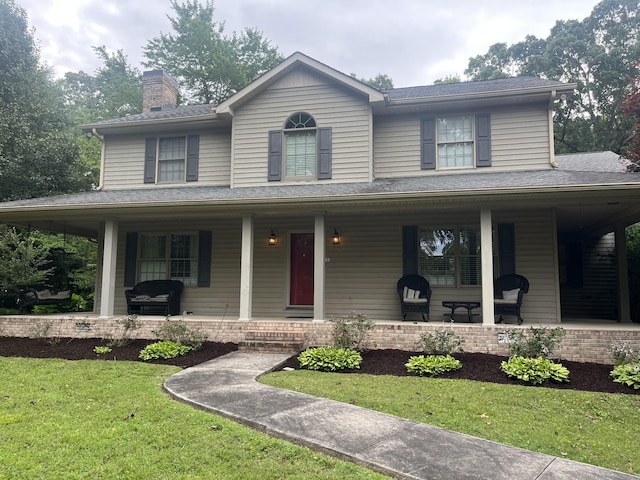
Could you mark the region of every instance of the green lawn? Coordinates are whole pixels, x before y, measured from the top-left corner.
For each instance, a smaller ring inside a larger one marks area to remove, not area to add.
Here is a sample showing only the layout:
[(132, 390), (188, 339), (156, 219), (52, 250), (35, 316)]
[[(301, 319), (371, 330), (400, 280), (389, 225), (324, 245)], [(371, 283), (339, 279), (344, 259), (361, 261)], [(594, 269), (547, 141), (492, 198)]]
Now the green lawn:
[(0, 479), (169, 479), (173, 480), (186, 479), (370, 479), (387, 478), (365, 469), (268, 436), (212, 414), (200, 411), (171, 399), (161, 391), (161, 383), (178, 368), (133, 362), (44, 360), (0, 357)]
[(303, 370), (286, 372), (275, 372), (261, 378), (261, 382), (274, 386), (325, 397), (510, 445), (634, 474), (640, 474), (640, 457), (638, 453), (640, 434), (640, 395), (606, 394), (521, 386), (433, 378), (378, 376), (354, 374), (325, 373)]

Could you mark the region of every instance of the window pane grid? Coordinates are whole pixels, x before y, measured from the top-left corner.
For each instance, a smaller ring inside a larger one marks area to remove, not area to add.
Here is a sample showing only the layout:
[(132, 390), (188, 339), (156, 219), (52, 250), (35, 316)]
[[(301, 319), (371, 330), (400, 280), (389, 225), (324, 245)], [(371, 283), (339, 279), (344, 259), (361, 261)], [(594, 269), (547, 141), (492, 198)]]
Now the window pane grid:
[(158, 182), (175, 182), (184, 181), (185, 175), (185, 157), (186, 141), (184, 137), (170, 138), (160, 139), (159, 143), (158, 166)]
[(198, 263), (197, 250), (197, 236), (193, 234), (160, 235), (152, 234), (150, 235), (141, 235), (140, 242), (139, 281), (162, 279), (180, 280), (187, 286), (197, 286), (197, 267)]
[(438, 156), (440, 168), (470, 167), (473, 166), (473, 117), (469, 116), (463, 116), (461, 117), (444, 117), (438, 118), (437, 138), (438, 144)]
[(456, 281), (454, 229), (425, 229), (420, 231), (419, 252), (419, 263), (418, 268), (419, 273), (427, 278), (432, 285), (443, 286), (456, 286)]

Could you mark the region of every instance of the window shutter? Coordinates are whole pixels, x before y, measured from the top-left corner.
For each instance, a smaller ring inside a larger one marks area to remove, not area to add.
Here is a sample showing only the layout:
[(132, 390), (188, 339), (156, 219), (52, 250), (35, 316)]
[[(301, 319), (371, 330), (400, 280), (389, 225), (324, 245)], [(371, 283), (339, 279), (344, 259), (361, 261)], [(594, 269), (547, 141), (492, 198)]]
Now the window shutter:
[(187, 138), (187, 151), (186, 174), (186, 181), (189, 182), (198, 180), (199, 156), (199, 135), (189, 135)]
[(282, 131), (270, 131), (268, 139), (268, 181), (280, 181), (282, 176)]
[(414, 274), (418, 274), (418, 230), (417, 226), (403, 226), (402, 239), (403, 272), (403, 275)]
[(498, 224), (498, 245), (499, 253), (498, 251), (500, 276), (508, 274), (512, 274), (516, 273), (515, 262), (515, 233), (514, 224)]
[(331, 179), (332, 175), (332, 131), (330, 127), (328, 128), (318, 128), (317, 132), (318, 140), (317, 145), (318, 143), (318, 180), (327, 179)]
[(124, 282), (124, 287), (132, 287), (136, 285), (137, 255), (137, 250), (138, 236), (137, 232), (129, 232), (126, 234), (125, 249)]
[(436, 120), (435, 117), (421, 119), (421, 170), (436, 169)]
[(199, 231), (198, 250), (198, 270), (197, 287), (210, 287), (211, 262), (212, 248), (212, 231)]
[(490, 115), (488, 114), (480, 114), (476, 115), (476, 167), (491, 167), (491, 138)]
[(157, 140), (154, 136), (153, 138), (147, 138), (145, 145), (144, 173), (144, 183), (155, 183), (156, 165), (156, 154)]

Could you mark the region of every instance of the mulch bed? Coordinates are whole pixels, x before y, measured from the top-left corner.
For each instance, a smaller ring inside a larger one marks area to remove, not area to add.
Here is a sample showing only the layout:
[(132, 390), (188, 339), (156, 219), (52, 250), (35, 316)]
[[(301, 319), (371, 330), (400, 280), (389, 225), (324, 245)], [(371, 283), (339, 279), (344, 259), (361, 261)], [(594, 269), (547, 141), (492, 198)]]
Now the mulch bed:
[[(138, 358), (139, 352), (154, 340), (135, 340), (126, 346), (116, 347), (108, 354), (99, 355), (94, 352), (94, 347), (104, 345), (103, 339), (62, 338), (52, 344), (40, 339), (17, 337), (0, 337), (0, 357), (59, 358), (71, 360), (104, 359), (112, 360), (143, 361)], [(613, 382), (610, 373), (613, 366), (593, 363), (562, 361), (561, 363), (570, 370), (570, 382), (561, 384), (550, 382), (544, 387), (561, 389), (613, 393), (640, 394), (638, 390)], [(453, 355), (463, 363), (463, 369), (442, 375), (438, 378), (465, 379), (503, 384), (521, 384), (508, 378), (500, 369), (500, 363), (508, 357), (481, 353), (463, 353)], [(407, 372), (405, 365), (410, 356), (420, 353), (391, 349), (367, 351), (363, 355), (363, 361), (360, 369), (350, 370), (345, 373), (403, 376), (414, 375)], [(170, 365), (186, 368), (196, 365), (237, 350), (237, 344), (231, 343), (205, 342), (202, 348), (177, 358), (166, 360), (154, 360), (146, 363)], [(289, 367), (299, 369), (297, 355), (293, 355), (279, 369)]]

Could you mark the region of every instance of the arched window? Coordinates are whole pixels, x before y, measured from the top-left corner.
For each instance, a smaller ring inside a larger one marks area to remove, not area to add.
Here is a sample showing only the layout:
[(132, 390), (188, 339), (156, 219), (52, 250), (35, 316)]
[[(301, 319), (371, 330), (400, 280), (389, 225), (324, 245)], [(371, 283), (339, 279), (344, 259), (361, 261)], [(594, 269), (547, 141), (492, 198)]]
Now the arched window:
[(305, 177), (315, 177), (317, 169), (316, 164), (317, 149), (316, 142), (316, 122), (312, 116), (303, 112), (297, 112), (290, 116), (285, 123), (284, 135), (285, 139), (284, 151), (285, 167), (285, 175), (288, 178)]

